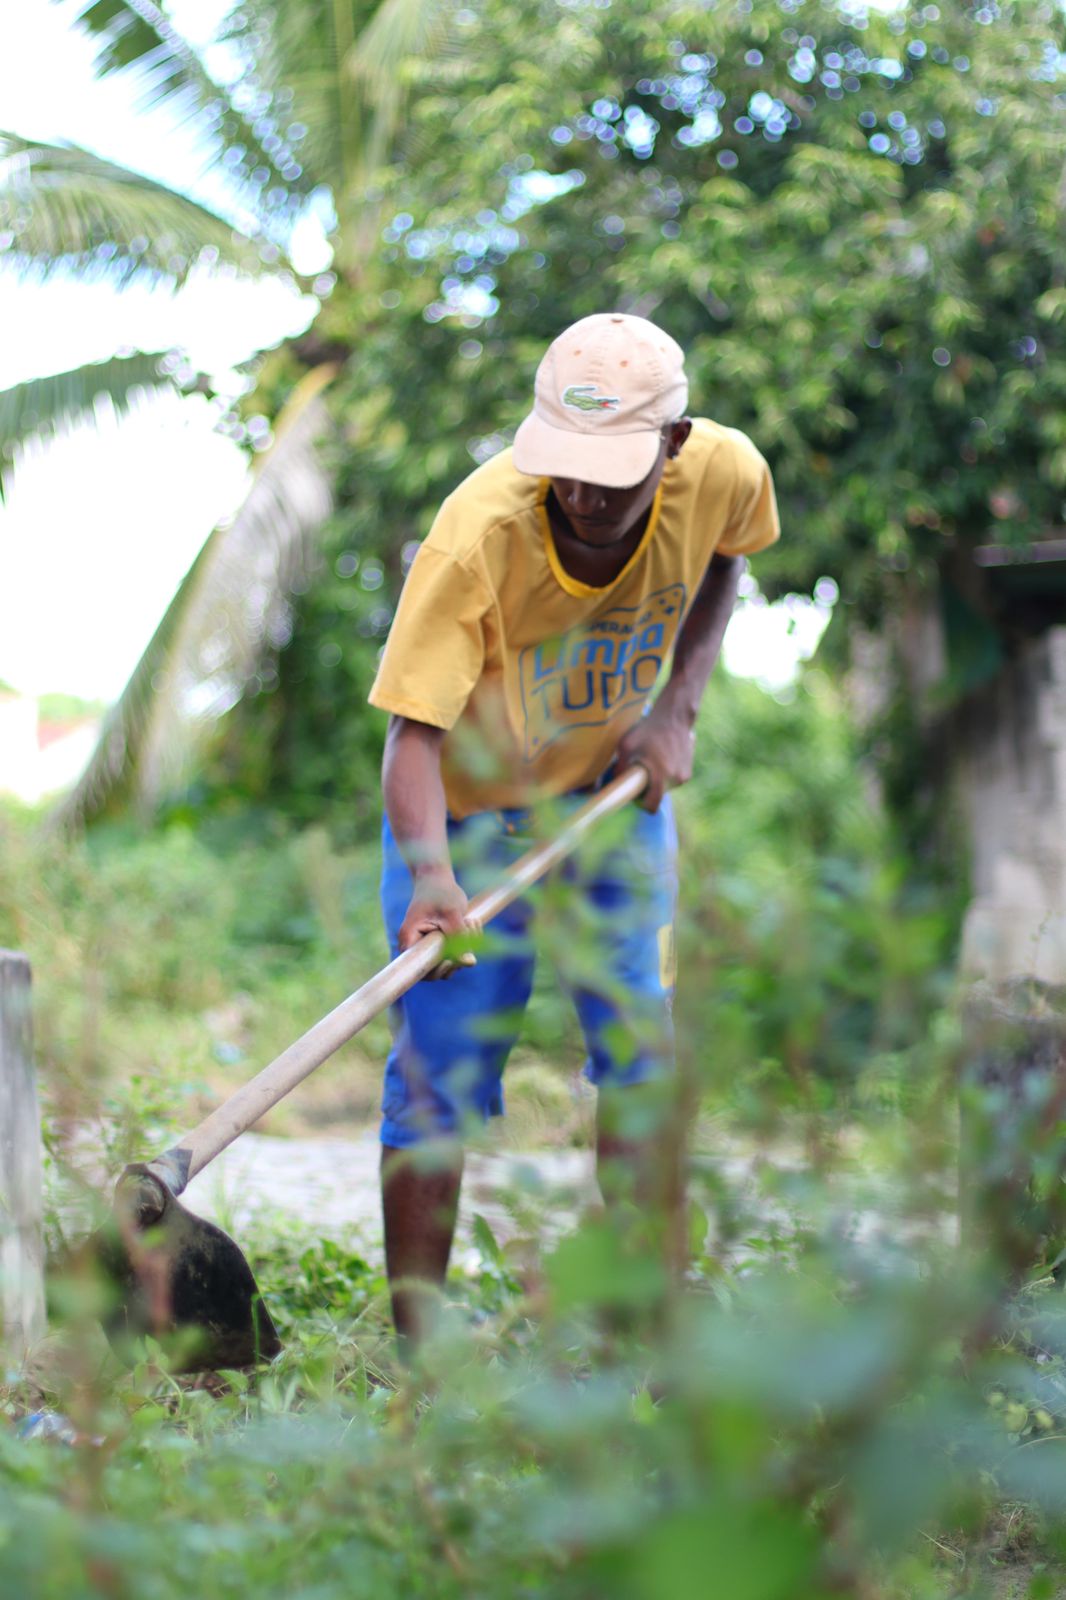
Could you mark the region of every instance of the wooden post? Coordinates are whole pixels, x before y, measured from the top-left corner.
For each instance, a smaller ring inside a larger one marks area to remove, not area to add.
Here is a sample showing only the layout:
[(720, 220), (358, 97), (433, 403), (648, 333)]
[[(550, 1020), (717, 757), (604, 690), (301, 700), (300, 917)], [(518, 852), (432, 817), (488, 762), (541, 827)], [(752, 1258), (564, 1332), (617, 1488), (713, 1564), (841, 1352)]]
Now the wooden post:
[(45, 1330), (42, 1176), (40, 1121), (32, 1052), (30, 963), (24, 955), (0, 949), (0, 1339), (6, 1352), (20, 1359)]

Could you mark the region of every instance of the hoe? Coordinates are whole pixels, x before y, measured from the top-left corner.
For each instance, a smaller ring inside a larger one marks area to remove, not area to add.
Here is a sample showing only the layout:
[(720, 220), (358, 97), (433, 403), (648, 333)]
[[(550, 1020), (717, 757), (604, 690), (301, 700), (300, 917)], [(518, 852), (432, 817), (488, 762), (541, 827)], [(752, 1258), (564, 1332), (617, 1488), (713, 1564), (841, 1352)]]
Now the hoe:
[[(172, 1351), (174, 1371), (243, 1367), (276, 1356), (282, 1345), (243, 1252), (223, 1230), (188, 1211), (178, 1199), (193, 1177), (375, 1017), (441, 962), (445, 936), (437, 932), (422, 938), (341, 1003), (168, 1150), (147, 1162), (129, 1165), (118, 1180), (112, 1218), (90, 1241), (91, 1252), (115, 1291), (104, 1325), (115, 1352), (129, 1360), (135, 1340), (147, 1334), (161, 1340)], [(637, 797), (647, 784), (647, 771), (635, 765), (587, 800), (554, 837), (535, 846), (513, 865), (501, 882), (471, 900), (468, 912), (476, 927), (487, 923), (569, 853), (599, 820)]]

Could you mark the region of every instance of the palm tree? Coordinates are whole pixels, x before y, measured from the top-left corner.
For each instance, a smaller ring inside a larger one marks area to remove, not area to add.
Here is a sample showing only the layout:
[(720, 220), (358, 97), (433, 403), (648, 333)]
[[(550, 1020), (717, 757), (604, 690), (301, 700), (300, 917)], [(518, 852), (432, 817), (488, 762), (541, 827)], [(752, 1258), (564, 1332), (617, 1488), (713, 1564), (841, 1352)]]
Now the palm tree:
[[(136, 278), (167, 277), (180, 283), (194, 264), (207, 258), (255, 271), (263, 265), (251, 241), (213, 207), (75, 146), (43, 144), (0, 130), (0, 247), (7, 270), (44, 277), (61, 268), (81, 275), (105, 276), (116, 287)], [(214, 160), (227, 171), (234, 196), (266, 242), (278, 245), (311, 186), (291, 144), (254, 105), (238, 105), (238, 95), (216, 82), (152, 0), (83, 0), (79, 22), (100, 41), (95, 63), (100, 76), (129, 68), (144, 75), (153, 107), (168, 106), (186, 117), (197, 116), (214, 141)], [(134, 390), (172, 380), (143, 352), (21, 385), (0, 394), (0, 453), (9, 462), (19, 444), (34, 431), (47, 433), (89, 412), (101, 392), (122, 410)]]
[[(0, 135), (0, 232), (12, 234), (7, 260), (19, 272), (106, 272), (115, 282), (150, 273), (180, 279), (209, 250), (215, 259), (262, 271), (262, 257), (277, 259), (312, 194), (330, 197), (337, 217), (334, 270), (354, 282), (378, 225), (378, 205), (365, 197), (367, 178), (386, 150), (401, 117), (404, 95), (401, 67), (408, 58), (441, 47), (447, 16), (436, 0), (287, 0), (249, 0), (226, 26), (223, 39), (240, 69), (231, 87), (216, 81), (154, 0), (83, 0), (78, 23), (100, 42), (94, 66), (100, 75), (129, 70), (144, 78), (152, 107), (169, 104), (206, 125), (213, 137), (213, 163), (227, 174), (255, 225), (251, 241), (210, 206), (73, 146), (49, 146)], [(316, 445), (331, 426), (321, 395), (350, 353), (346, 344), (320, 338), (313, 329), (293, 343), (306, 373), (275, 420), (273, 445), (254, 462), (250, 492), (235, 518), (209, 536), (105, 724), (89, 768), (58, 814), (65, 823), (83, 824), (119, 796), (148, 813), (185, 767), (202, 729), (241, 693), (275, 632), (286, 592), (313, 552), (315, 535), (331, 509), (330, 485)], [(121, 410), (139, 388), (171, 382), (156, 356), (138, 352), (0, 392), (0, 447), (9, 458), (29, 433), (53, 431), (89, 413), (101, 393)]]
[[(183, 279), (192, 265), (210, 251), (211, 258), (246, 267), (257, 260), (251, 244), (214, 210), (142, 175), (73, 146), (45, 144), (0, 131), (0, 237), (6, 244), (4, 260), (9, 271), (44, 278), (62, 268), (86, 276), (104, 277), (119, 286), (135, 277)], [(104, 393), (122, 411), (135, 390), (170, 382), (157, 356), (140, 352), (23, 383), (0, 393), (0, 453), (5, 474), (18, 447), (33, 433), (52, 433), (91, 411), (97, 397)]]

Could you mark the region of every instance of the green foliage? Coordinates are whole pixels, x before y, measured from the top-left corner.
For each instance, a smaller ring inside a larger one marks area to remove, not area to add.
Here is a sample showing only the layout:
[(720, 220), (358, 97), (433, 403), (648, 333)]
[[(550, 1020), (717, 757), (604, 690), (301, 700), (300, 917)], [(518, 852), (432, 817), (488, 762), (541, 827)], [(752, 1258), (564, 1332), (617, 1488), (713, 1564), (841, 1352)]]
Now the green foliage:
[[(250, 688), (253, 702), (232, 721), (219, 781), (307, 814), (361, 787), (378, 738), (364, 698), (411, 550), (454, 483), (505, 443), (528, 406), (534, 364), (549, 340), (572, 318), (614, 304), (658, 317), (688, 349), (693, 408), (748, 431), (772, 462), (785, 536), (756, 569), (768, 592), (807, 591), (825, 573), (838, 580), (846, 617), (878, 627), (916, 593), (943, 588), (949, 620), (946, 698), (962, 694), (1016, 636), (1054, 619), (1047, 597), (1017, 596), (972, 558), (981, 541), (1023, 544), (1062, 521), (1066, 468), (1060, 422), (1066, 390), (1059, 184), (1063, 95), (1061, 14), (1049, 3), (860, 10), (755, 0), (749, 9), (571, 5), (529, 0), (457, 12), (407, 0), (371, 7), (257, 0), (232, 14), (228, 36), (264, 109), (256, 138), (299, 138), (292, 183), (264, 187), (263, 227), (311, 178), (327, 185), (335, 212), (335, 285), (308, 334), (265, 361), (246, 411), (276, 418), (308, 365), (343, 364), (331, 394), (335, 509), (323, 532), (320, 574), (293, 594), (292, 640), (277, 663), (237, 673), (231, 693)], [(110, 2), (84, 8), (90, 26), (108, 38), (106, 66), (142, 67), (161, 48), (160, 96), (182, 92), (207, 105), (187, 54), (153, 10)], [(253, 159), (227, 124), (218, 151)]]
[(247, 242), (216, 211), (137, 171), (106, 160), (78, 146), (46, 144), (0, 130), (0, 252), (7, 267), (44, 277), (61, 268), (89, 277), (103, 276), (120, 285), (135, 277), (183, 279), (198, 260), (225, 261), (242, 267), (256, 264)]
[[(8, 271), (45, 278), (61, 270), (122, 285), (134, 279), (183, 281), (195, 263), (258, 266), (245, 239), (214, 210), (140, 173), (75, 146), (46, 144), (0, 130), (0, 260)], [(121, 414), (140, 391), (173, 382), (177, 363), (168, 371), (157, 355), (137, 352), (32, 380), (0, 392), (0, 501), (19, 446), (36, 433), (49, 437), (71, 423), (92, 416), (102, 396)], [(115, 9), (108, 4), (101, 8), (114, 20)]]
[(782, 704), (751, 684), (719, 676), (713, 681), (701, 716), (695, 777), (676, 797), (682, 835), (683, 913), (679, 923), (679, 1021), (685, 1046), (714, 1090), (758, 1098), (758, 1078), (765, 1078), (771, 1100), (780, 1097), (784, 1079), (804, 1098), (819, 1079), (843, 1105), (864, 1081), (875, 1082), (880, 1064), (919, 1045), (931, 1017), (948, 997), (957, 928), (967, 886), (943, 863), (943, 882), (922, 874), (902, 855), (890, 821), (874, 806), (842, 693), (822, 671), (808, 670), (796, 695)]
[[(582, 14), (531, 64), (514, 65), (513, 84), (476, 99), (443, 149), (434, 138), (433, 202), (413, 222), (443, 231), (452, 220), (443, 173), (466, 137), (508, 119), (511, 159), (580, 175), (582, 187), (519, 220), (524, 242), (494, 274), (501, 312), (486, 326), (488, 359), (504, 354), (493, 337), (548, 336), (564, 318), (618, 299), (653, 308), (689, 350), (695, 400), (721, 420), (748, 428), (772, 460), (782, 498), (786, 539), (760, 566), (781, 582), (808, 589), (822, 570), (837, 576), (848, 598), (876, 606), (888, 571), (905, 558), (925, 572), (1005, 514), (1011, 537), (1023, 537), (1060, 516), (1062, 483), (1045, 409), (1022, 398), (1063, 382), (1063, 346), (1053, 324), (1031, 308), (1057, 280), (1057, 191), (1062, 101), (1054, 51), (1062, 27), (1049, 8), (1017, 6), (978, 18), (954, 8), (931, 20), (921, 9), (848, 22), (833, 8), (805, 8), (801, 24), (765, 3), (742, 15), (683, 11), (661, 20), (627, 10)], [(537, 75), (555, 88), (549, 100), (554, 127), (575, 136), (551, 152), (540, 117)], [(463, 272), (443, 239), (429, 261), (467, 283), (486, 263)], [(653, 150), (633, 146), (622, 130), (659, 122)], [(481, 147), (484, 178), (503, 200), (503, 184), (486, 169), (502, 148), (496, 139)], [(570, 80), (584, 103), (571, 109), (559, 89)], [(526, 253), (549, 258), (533, 273)], [(563, 54), (580, 46), (569, 71)]]
[(380, 1307), (385, 1290), (383, 1275), (350, 1247), (330, 1238), (313, 1241), (302, 1238), (278, 1218), (250, 1253), (256, 1278), (271, 1315), (286, 1345), (294, 1340), (304, 1349), (318, 1333), (326, 1332), (336, 1338), (339, 1330), (358, 1322), (371, 1307)]
[(34, 435), (53, 436), (94, 411), (101, 401), (109, 401), (116, 414), (122, 415), (137, 395), (171, 381), (161, 369), (159, 356), (140, 354), (90, 364), (69, 372), (33, 379), (0, 392), (0, 492), (5, 486), (18, 450)]
[[(12, 816), (0, 826), (0, 943), (29, 952), (41, 995), (38, 1044), (50, 1093), (61, 1105), (138, 1080), (151, 1086), (157, 1115), (121, 1116), (126, 1140), (165, 1112), (190, 1121), (188, 1101), (270, 1059), (386, 959), (377, 906), (379, 801), (375, 749), (359, 745), (350, 722), (352, 793), (331, 776), (327, 705), (323, 704), (317, 781), (337, 796), (328, 811), (333, 833), (311, 822), (311, 797), (286, 820), (268, 808), (254, 809), (232, 783), (207, 798), (193, 790), (156, 835), (103, 824), (86, 839), (35, 836)], [(679, 1052), (699, 1091), (757, 1121), (788, 1083), (803, 1102), (897, 1095), (911, 1070), (919, 1082), (925, 1029), (946, 1000), (962, 883), (944, 885), (920, 875), (901, 854), (890, 824), (872, 808), (842, 697), (823, 673), (810, 670), (794, 698), (783, 703), (723, 673), (713, 679), (700, 720), (695, 778), (676, 796), (682, 855), (677, 1022)], [(513, 1078), (518, 1123), (531, 1138), (581, 1139), (585, 1120), (557, 1071), (582, 1059), (573, 1011), (553, 980), (553, 966), (574, 956), (574, 928), (563, 885), (540, 894), (538, 981)], [(382, 1053), (388, 1029), (382, 1019), (346, 1057), (352, 1116), (372, 1116), (378, 1090), (369, 1059)], [(254, 743), (243, 750), (245, 774), (257, 758)]]
[[(311, 1243), (290, 1230), (252, 1243), (253, 1264), (288, 1341), (282, 1356), (258, 1374), (224, 1373), (208, 1388), (169, 1378), (153, 1347), (129, 1375), (102, 1367), (97, 1342), (75, 1319), (67, 1349), (54, 1351), (36, 1389), (0, 1388), (0, 1584), (30, 1600), (137, 1593), (164, 1600), (195, 1590), (231, 1595), (401, 1596), (618, 1595), (625, 1600), (697, 1600), (710, 1580), (752, 1600), (845, 1594), (868, 1600), (991, 1596), (1001, 1568), (1035, 1581), (1060, 1574), (1066, 1514), (1062, 1308), (1046, 1287), (1022, 1295), (1015, 1333), (960, 1364), (958, 1342), (988, 1311), (981, 1293), (928, 1233), (901, 1259), (847, 1243), (829, 1216), (800, 1233), (788, 1267), (772, 1256), (736, 1272), (717, 1253), (701, 1253), (660, 1337), (615, 1328), (620, 1300), (639, 1313), (648, 1308), (647, 1270), (603, 1219), (591, 1219), (546, 1255), (547, 1287), (530, 1292), (505, 1270), (499, 1243), (482, 1228), (483, 1271), (451, 1287), (451, 1304), (417, 1374), (399, 1370), (384, 1340), (382, 1282), (348, 1243)], [(42, 1403), (65, 1410), (77, 1444), (18, 1438), (13, 1424)], [(1026, 1359), (1011, 1340), (1038, 1336), (1044, 1360)]]
[[(317, 392), (332, 370), (309, 374), (277, 423), (280, 437), (267, 458), (259, 457), (249, 493), (234, 518), (211, 534), (180, 585), (120, 697), (104, 721), (97, 746), (74, 791), (61, 801), (57, 815), (64, 824), (77, 825), (126, 800), (142, 816), (156, 807), (161, 797), (173, 791), (189, 768), (194, 738), (248, 687), (263, 656), (264, 640), (281, 641), (290, 626), (286, 590), (299, 584), (308, 567), (314, 531), (328, 509), (331, 497), (316, 456), (315, 440), (323, 422)], [(200, 704), (191, 710), (194, 688)]]
[(411, 69), (421, 58), (443, 60), (453, 55), (458, 30), (452, 9), (431, 0), (337, 0), (327, 7), (310, 0), (289, 0), (281, 7), (268, 0), (250, 0), (228, 14), (221, 30), (230, 50), (239, 52), (244, 70), (243, 86), (254, 93), (274, 131), (291, 140), (299, 171), (295, 185), (287, 180), (276, 192), (283, 195), (320, 186), (329, 193), (337, 213), (341, 247), (355, 269), (377, 230), (377, 204), (383, 196), (365, 194), (367, 184), (404, 124), (415, 79)]
[[(715, 1573), (736, 1595), (904, 1600), (987, 1594), (1000, 1547), (1032, 1574), (1063, 1549), (1066, 1484), (1058, 1454), (1066, 1419), (1061, 1308), (1048, 1280), (1027, 1284), (989, 1343), (990, 1286), (961, 1267), (943, 1238), (951, 1162), (950, 1077), (957, 1050), (936, 965), (951, 924), (895, 867), (890, 834), (869, 810), (837, 692), (819, 672), (786, 703), (721, 676), (703, 709), (700, 775), (678, 798), (685, 853), (678, 1029), (683, 1081), (695, 1086), (690, 1275), (678, 1294), (637, 1229), (594, 1214), (556, 1243), (536, 1192), (515, 1187), (516, 1236), (479, 1218), (472, 1233), (481, 1263), (452, 1278), (437, 1337), (414, 1376), (394, 1363), (382, 1272), (361, 1239), (311, 1236), (291, 1218), (266, 1216), (241, 1239), (287, 1348), (262, 1374), (223, 1374), (214, 1392), (173, 1380), (153, 1345), (128, 1377), (110, 1369), (75, 1284), (62, 1297), (72, 1324), (42, 1356), (35, 1382), (0, 1392), (0, 1587), (37, 1599), (188, 1592), (392, 1596), (694, 1597)], [(217, 1043), (235, 1046), (242, 1077), (269, 1022), (277, 1049), (288, 1005), (302, 1026), (381, 959), (371, 947), (376, 850), (337, 851), (326, 834), (240, 811), (175, 815), (154, 837), (100, 827), (87, 840), (36, 842), (8, 820), (0, 854), (0, 940), (27, 948), (35, 961), (42, 1074), (52, 1108), (104, 1112), (113, 1162), (161, 1141), (203, 1085), (217, 1093)], [(13, 1420), (43, 1403), (69, 1415), (80, 1444), (18, 1439)], [(94, 986), (102, 1023), (93, 1056), (74, 1018)], [(563, 886), (553, 886), (544, 909), (567, 922)], [(64, 1072), (81, 1080), (81, 1101), (56, 1093)], [(259, 1018), (225, 1020), (243, 995)], [(365, 1043), (380, 1061), (384, 1034)]]
[(296, 198), (310, 187), (275, 117), (264, 118), (265, 106), (256, 117), (248, 115), (248, 99), (239, 92), (234, 95), (206, 70), (203, 62), (172, 25), (165, 11), (149, 0), (77, 0), (78, 23), (96, 43), (95, 69), (101, 77), (117, 72), (138, 72), (145, 84), (145, 104), (169, 107), (189, 117), (198, 114), (204, 131), (213, 134), (218, 158), (224, 158), (232, 179), (245, 186), (245, 198), (267, 216), (291, 216)]
[[(48, 1112), (58, 1134), (72, 1123), (103, 1114), (109, 1160), (119, 1165), (179, 1126), (197, 1121), (201, 1106), (263, 1065), (381, 965), (387, 955), (374, 907), (377, 863), (368, 857), (338, 854), (321, 832), (295, 833), (273, 817), (219, 818), (194, 830), (178, 816), (155, 837), (117, 826), (98, 828), (88, 841), (34, 834), (30, 820), (0, 813), (0, 946), (25, 950), (33, 965), (37, 1009), (36, 1050)], [(343, 1113), (365, 1120), (374, 1110), (379, 1088), (364, 1052), (381, 1053), (388, 1030), (382, 1019), (336, 1065), (347, 1087)]]
[[(479, 10), (461, 61), (448, 54), (418, 65), (420, 90), (395, 159), (368, 194), (389, 223), (371, 248), (352, 194), (338, 224), (336, 286), (309, 335), (308, 354), (355, 352), (334, 387), (336, 511), (324, 531), (322, 573), (295, 602), (293, 636), (266, 695), (234, 720), (229, 738), (239, 749), (258, 720), (259, 778), (275, 798), (304, 812), (349, 786), (354, 750), (379, 738), (363, 706), (374, 663), (368, 643), (384, 637), (406, 565), (444, 495), (479, 461), (503, 446), (528, 407), (534, 363), (560, 326), (613, 304), (655, 316), (687, 347), (693, 409), (747, 430), (770, 459), (779, 491), (784, 538), (755, 564), (767, 591), (808, 590), (826, 573), (840, 584), (844, 617), (877, 627), (914, 592), (937, 587), (964, 598), (970, 621), (948, 629), (950, 697), (974, 681), (974, 639), (1007, 640), (1044, 617), (1038, 601), (1018, 605), (971, 556), (982, 540), (1023, 543), (1062, 520), (1064, 481), (1055, 400), (1066, 384), (1060, 274), (1061, 18), (1047, 5), (853, 12), (809, 4), (796, 14), (763, 0), (748, 9), (571, 7), (530, 0)], [(301, 370), (291, 349), (266, 362), (250, 409), (273, 409)], [(321, 770), (328, 707), (337, 768)]]
[(99, 716), (107, 709), (103, 701), (88, 701), (79, 696), (63, 693), (55, 693), (38, 696), (38, 709), (41, 719), (47, 721), (62, 721)]
[[(382, 611), (380, 596), (347, 572), (346, 549), (332, 557), (337, 543), (329, 526), (323, 535), (325, 569), (293, 603), (300, 620), (278, 663), (269, 663), (248, 695), (219, 728), (189, 797), (195, 804), (213, 806), (245, 802), (282, 808), (296, 823), (308, 825), (325, 817), (340, 839), (368, 841), (380, 827), (380, 772), (386, 719), (369, 713), (365, 696), (376, 667)], [(363, 570), (374, 575), (379, 569), (372, 560)]]
[[(920, 880), (868, 803), (838, 689), (813, 672), (788, 704), (720, 677), (703, 708), (699, 775), (678, 801), (685, 846), (677, 1038), (695, 1139), (689, 1279), (675, 1291), (635, 1230), (594, 1215), (554, 1246), (537, 1244), (536, 1196), (517, 1197), (518, 1240), (476, 1223), (480, 1267), (451, 1283), (438, 1334), (415, 1375), (398, 1370), (387, 1344), (383, 1281), (358, 1240), (311, 1240), (277, 1221), (244, 1242), (289, 1347), (265, 1373), (227, 1375), (216, 1393), (175, 1381), (152, 1346), (132, 1375), (115, 1375), (76, 1304), (38, 1383), (0, 1390), (0, 1589), (39, 1600), (183, 1595), (558, 1597), (914, 1600), (989, 1595), (1012, 1560), (1032, 1598), (1058, 1591), (1066, 1547), (1066, 1332), (1048, 1258), (1004, 1296), (1001, 1271), (971, 1272), (949, 1244), (958, 1023), (944, 1004), (954, 907), (942, 885)], [(317, 365), (354, 351), (333, 392), (335, 497), (318, 578), (296, 585), (291, 642), (224, 730), (208, 785), (183, 797), (155, 837), (101, 827), (89, 841), (36, 840), (12, 817), (0, 831), (0, 942), (29, 950), (37, 975), (39, 1051), (59, 1156), (64, 1117), (106, 1110), (114, 1159), (143, 1147), (235, 1068), (266, 1058), (380, 962), (374, 896), (377, 753), (364, 695), (405, 564), (441, 497), (525, 412), (533, 363), (559, 325), (611, 302), (656, 314), (689, 346), (698, 407), (749, 430), (774, 461), (787, 535), (759, 572), (783, 588), (832, 572), (855, 611), (875, 619), (904, 569), (924, 582), (948, 571), (973, 606), (968, 549), (999, 506), (1019, 537), (1056, 518), (1061, 490), (1054, 399), (1064, 380), (1059, 306), (1060, 17), (1039, 5), (870, 13), (754, 1), (748, 10), (490, 4), (467, 16), (472, 48), (408, 66), (418, 83), (402, 149), (362, 204), (351, 183), (340, 197), (336, 291), (324, 304), (307, 358)], [(323, 7), (245, 5), (233, 27), (273, 94), (302, 43), (291, 106), (314, 105), (322, 43), (347, 62)], [(992, 1177), (1032, 1181), (1042, 1221), (1062, 1184), (1055, 1139), (1019, 1149), (1012, 1118), (986, 1122)], [(109, 0), (90, 12), (118, 36), (137, 60), (162, 37), (154, 7)], [(76, 1446), (19, 1439), (8, 1422), (43, 1401), (71, 1415)], [(254, 408), (276, 413), (301, 373), (291, 348), (266, 364)], [(379, 31), (409, 41), (434, 17), (397, 3)], [(560, 1057), (570, 1042), (539, 994), (533, 1027)], [(528, 174), (565, 178), (569, 193), (541, 203)], [(305, 118), (327, 152), (345, 133), (326, 116)], [(328, 814), (336, 835), (277, 821), (279, 804), (301, 823)], [(393, 220), (371, 249), (379, 206)], [(364, 1044), (381, 1059), (384, 1023)]]

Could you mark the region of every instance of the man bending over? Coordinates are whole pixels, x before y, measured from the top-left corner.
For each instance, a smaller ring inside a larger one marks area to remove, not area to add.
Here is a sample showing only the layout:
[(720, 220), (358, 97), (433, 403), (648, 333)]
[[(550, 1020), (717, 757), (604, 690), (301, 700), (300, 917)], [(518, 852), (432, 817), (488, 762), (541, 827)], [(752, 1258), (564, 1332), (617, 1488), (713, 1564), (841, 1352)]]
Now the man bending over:
[[(559, 977), (570, 989), (587, 1043), (587, 1076), (599, 1089), (596, 1162), (606, 1195), (625, 1187), (639, 1200), (654, 1196), (663, 1131), (636, 1134), (625, 1127), (625, 1091), (670, 1072), (676, 844), (668, 791), (691, 777), (697, 711), (733, 608), (744, 557), (773, 543), (779, 530), (770, 469), (745, 434), (703, 418), (689, 419), (682, 350), (668, 334), (640, 316), (603, 313), (580, 320), (554, 340), (537, 370), (533, 408), (509, 449), (476, 470), (446, 499), (408, 575), (370, 700), (390, 714), (383, 770), (383, 910), (393, 956), (432, 930), (461, 934), (469, 895), (497, 877), (524, 847), (537, 804), (566, 805), (636, 762), (650, 774), (640, 806), (627, 815), (623, 838), (577, 885), (594, 949), (567, 953)], [(503, 1110), (502, 1073), (532, 987), (531, 903), (523, 899), (492, 923), (478, 963), (460, 966), (448, 983), (420, 982), (398, 1003), (383, 1092), (382, 1171), (386, 1256), (400, 1340), (418, 1337), (429, 1287), (444, 1283), (461, 1184), (463, 1131)], [(654, 701), (650, 697), (671, 650), (672, 666)]]

